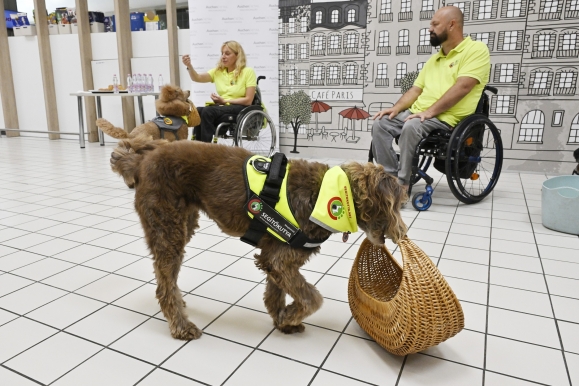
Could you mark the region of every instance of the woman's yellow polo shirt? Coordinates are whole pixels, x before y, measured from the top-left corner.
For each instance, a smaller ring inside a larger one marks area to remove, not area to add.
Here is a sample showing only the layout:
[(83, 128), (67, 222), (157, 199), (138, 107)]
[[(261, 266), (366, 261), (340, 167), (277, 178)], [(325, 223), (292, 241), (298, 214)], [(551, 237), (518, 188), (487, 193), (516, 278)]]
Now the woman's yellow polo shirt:
[(211, 82), (215, 84), (217, 93), (224, 99), (226, 100), (242, 98), (246, 96), (246, 89), (249, 87), (256, 87), (257, 84), (255, 71), (249, 67), (245, 67), (241, 72), (237, 79), (234, 78), (234, 72), (229, 72), (227, 69), (219, 70), (215, 67), (207, 72), (211, 77)]

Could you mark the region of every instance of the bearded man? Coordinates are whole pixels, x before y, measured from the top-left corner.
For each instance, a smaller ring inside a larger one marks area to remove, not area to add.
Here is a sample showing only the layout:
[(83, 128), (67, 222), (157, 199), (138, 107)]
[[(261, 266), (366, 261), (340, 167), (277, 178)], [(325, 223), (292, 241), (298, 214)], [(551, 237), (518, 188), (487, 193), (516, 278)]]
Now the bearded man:
[[(372, 151), (377, 163), (383, 165), (386, 171), (398, 177), (399, 183), (408, 189), (411, 175), (412, 161), (417, 146), (421, 139), (435, 129), (452, 130), (460, 121), (474, 112), (485, 86), (488, 82), (490, 70), (490, 55), (487, 47), (483, 42), (472, 41), (470, 37), (463, 38), (464, 17), (460, 9), (453, 6), (447, 6), (439, 9), (430, 21), (430, 42), (432, 46), (440, 46), (440, 50), (426, 62), (413, 85), (392, 107), (385, 109), (373, 116), (374, 121), (372, 129)], [(399, 160), (392, 146), (393, 139), (399, 136), (400, 156)]]

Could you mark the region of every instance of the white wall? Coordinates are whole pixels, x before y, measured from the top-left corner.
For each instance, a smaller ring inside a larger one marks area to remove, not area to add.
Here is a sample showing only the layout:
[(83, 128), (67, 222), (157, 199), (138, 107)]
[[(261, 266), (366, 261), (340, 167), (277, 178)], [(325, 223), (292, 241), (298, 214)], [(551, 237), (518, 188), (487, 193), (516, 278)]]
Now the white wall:
[[(37, 37), (9, 37), (9, 43), (20, 130), (47, 130), (47, 125)], [(75, 33), (67, 35), (50, 35), (50, 39), (60, 131), (69, 132), (78, 132), (78, 117), (77, 98), (69, 95), (83, 89), (78, 37)], [(133, 73), (152, 73), (155, 81), (155, 86), (157, 91), (159, 74), (163, 75), (164, 83), (170, 83), (167, 31), (132, 32), (133, 57), (131, 61)], [(119, 74), (116, 33), (91, 33), (93, 60), (91, 64), (93, 72), (93, 81), (95, 89), (107, 87), (112, 81), (113, 73), (118, 75), (122, 84), (126, 84), (126, 74)], [(119, 127), (123, 125), (121, 102), (117, 97), (101, 97), (103, 117)], [(178, 47), (180, 57), (189, 50), (189, 30), (180, 30), (178, 34)], [(154, 97), (143, 97), (145, 120), (155, 117)], [(184, 66), (180, 66), (181, 86), (189, 90), (191, 83)], [(135, 109), (136, 123), (140, 123), (137, 99), (135, 99)], [(46, 134), (20, 133), (24, 136), (37, 136), (46, 138)], [(78, 136), (62, 135), (62, 138), (78, 139)], [(0, 104), (0, 122), (3, 122), (3, 112)], [(117, 141), (106, 136), (105, 141)]]

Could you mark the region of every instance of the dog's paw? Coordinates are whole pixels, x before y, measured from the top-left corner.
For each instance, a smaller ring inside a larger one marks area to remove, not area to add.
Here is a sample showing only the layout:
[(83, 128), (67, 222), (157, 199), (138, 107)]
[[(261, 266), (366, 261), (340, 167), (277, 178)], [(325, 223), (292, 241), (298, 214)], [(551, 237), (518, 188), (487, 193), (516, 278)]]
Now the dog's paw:
[(277, 329), (281, 332), (285, 334), (302, 333), (305, 329), (305, 328), (304, 324), (300, 323), (299, 325), (293, 325), (277, 326)]
[(200, 338), (203, 332), (193, 323), (189, 322), (184, 328), (177, 329), (173, 331), (171, 331), (171, 335), (176, 339), (185, 340), (194, 340)]

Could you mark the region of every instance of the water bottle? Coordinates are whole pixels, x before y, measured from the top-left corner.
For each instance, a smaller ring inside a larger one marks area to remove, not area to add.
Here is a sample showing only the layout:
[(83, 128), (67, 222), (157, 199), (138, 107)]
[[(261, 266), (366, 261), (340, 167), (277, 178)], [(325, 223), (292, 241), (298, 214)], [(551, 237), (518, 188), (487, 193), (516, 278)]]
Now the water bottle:
[(133, 91), (133, 85), (131, 74), (128, 74), (127, 77), (127, 89), (129, 93), (132, 93)]
[(149, 74), (150, 83), (149, 88), (149, 92), (154, 92), (154, 79), (152, 75), (153, 74)]
[(137, 92), (137, 78), (136, 74), (133, 74), (132, 77), (132, 82), (133, 92)]
[(158, 83), (158, 91), (160, 92), (162, 87), (164, 86), (164, 82), (163, 79), (162, 74), (159, 74)]
[(113, 79), (113, 91), (114, 93), (118, 93), (119, 91), (119, 84), (118, 79), (116, 75), (117, 74), (114, 74)]

